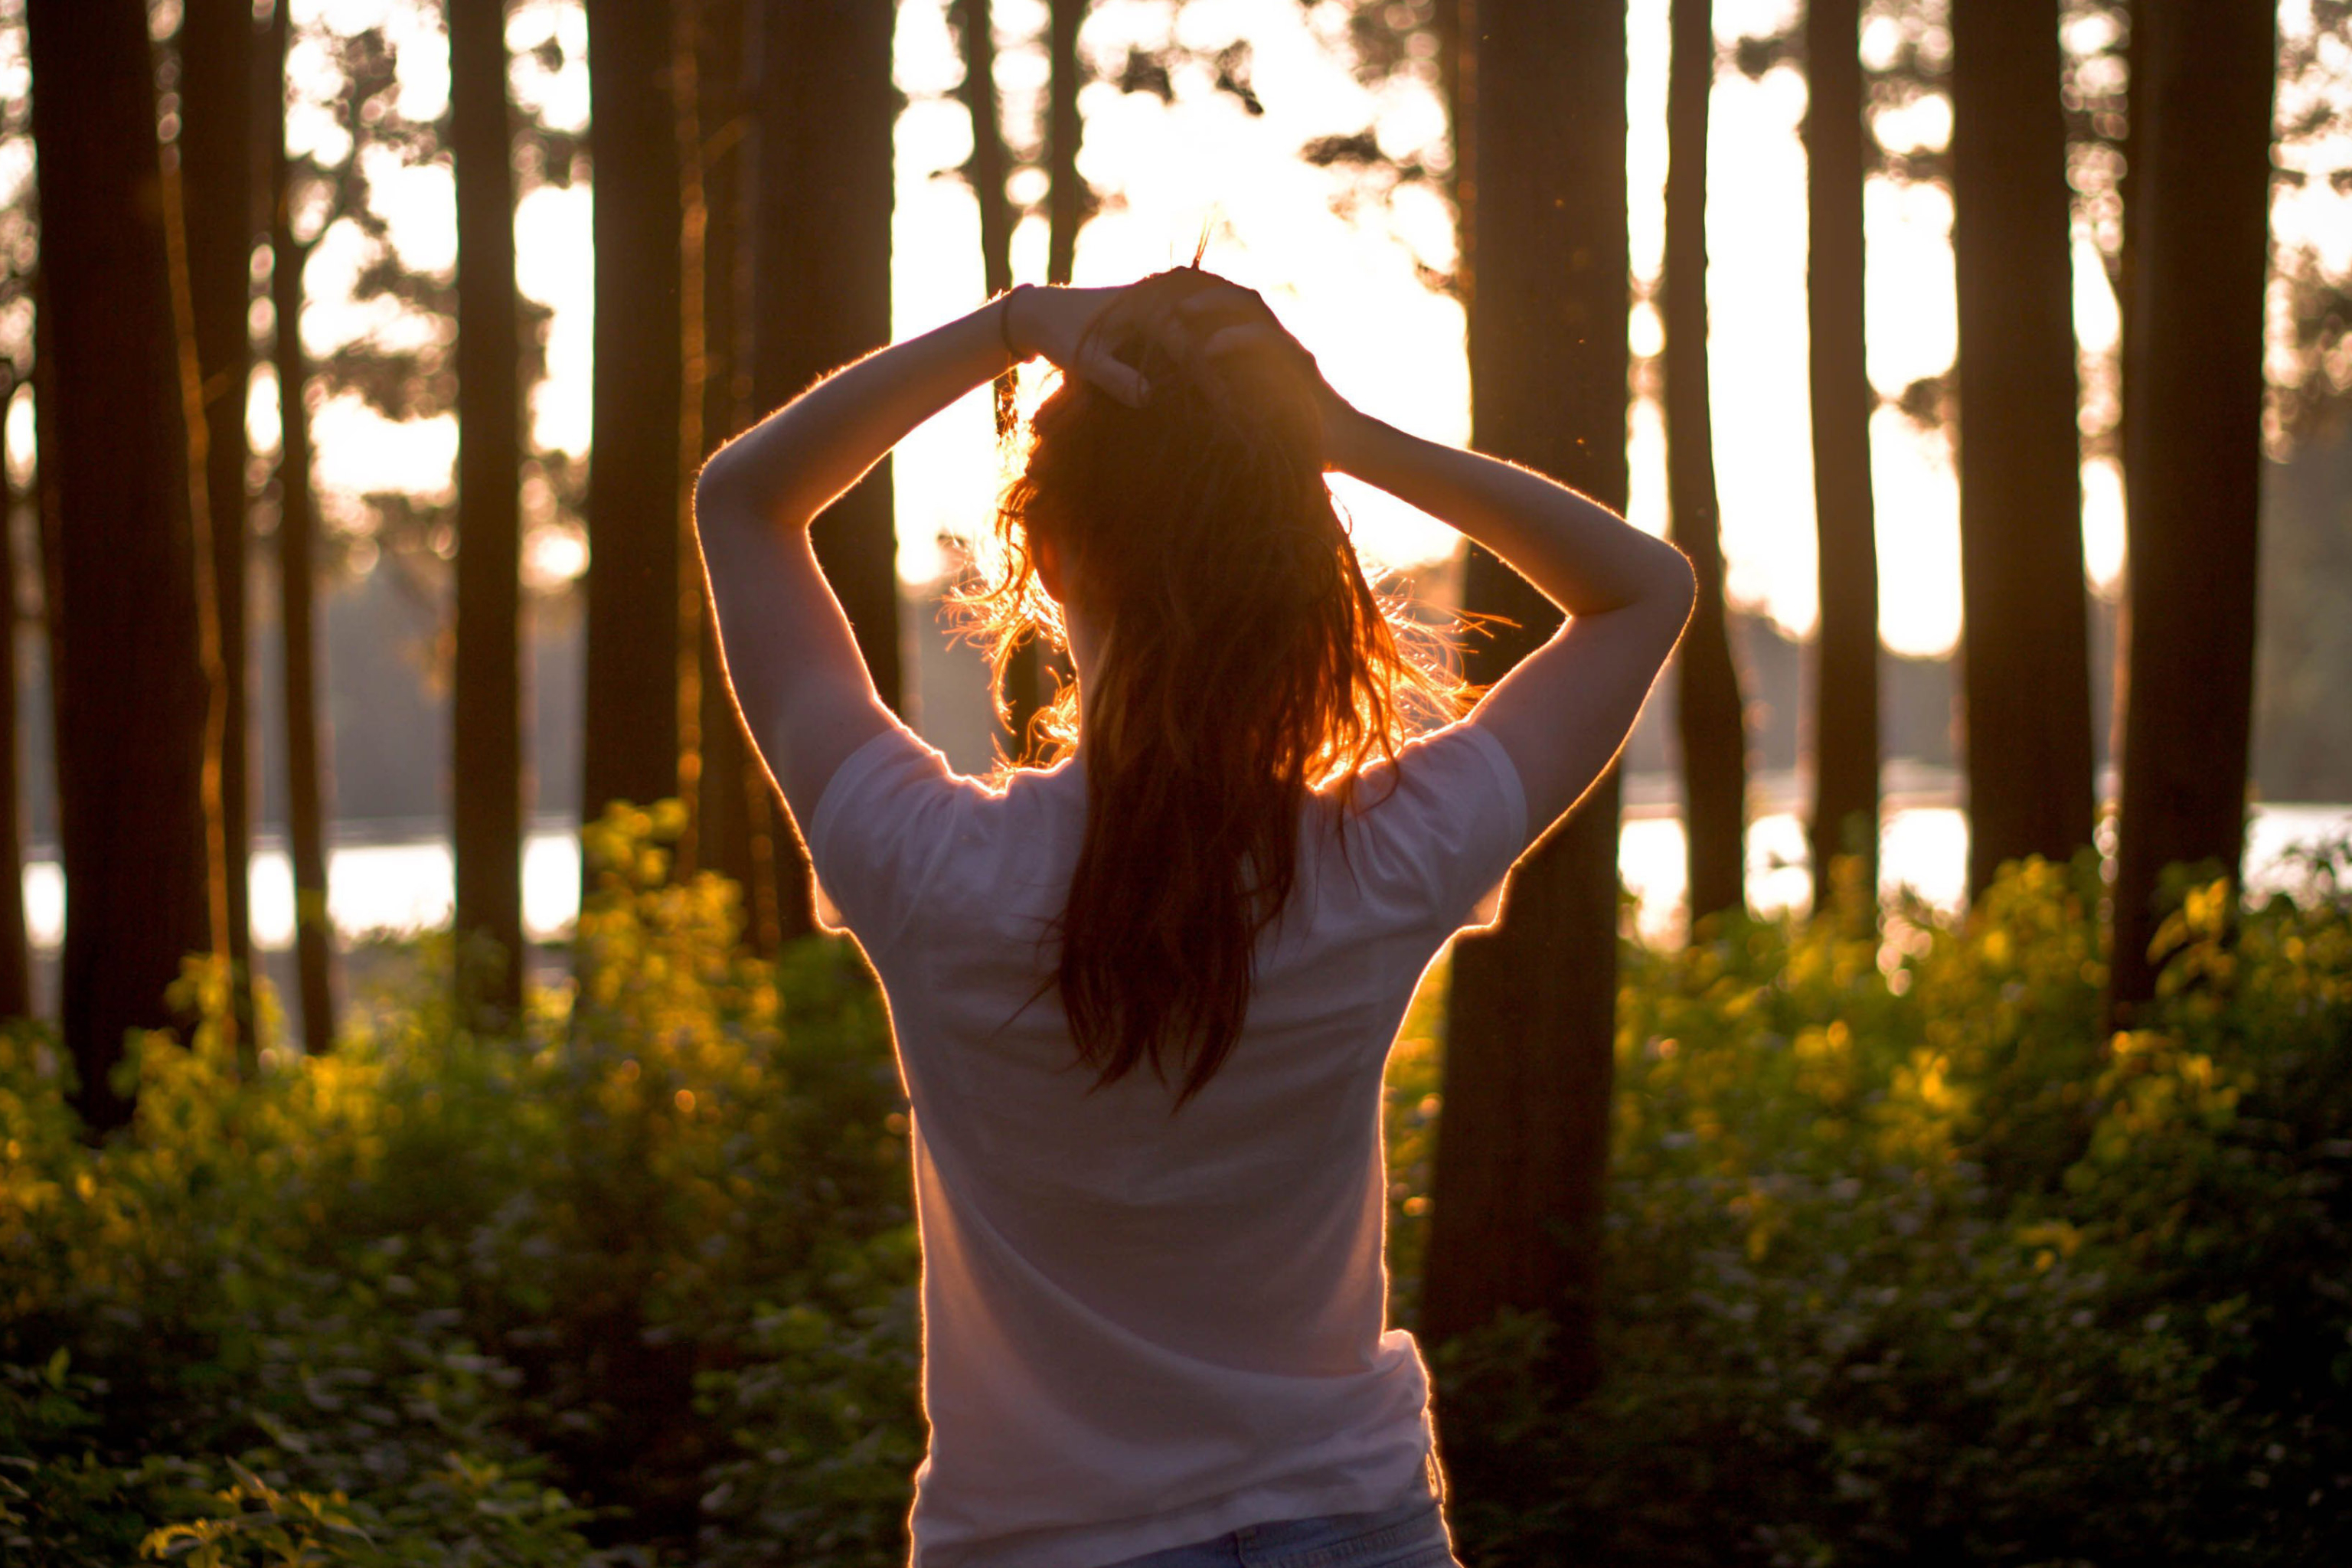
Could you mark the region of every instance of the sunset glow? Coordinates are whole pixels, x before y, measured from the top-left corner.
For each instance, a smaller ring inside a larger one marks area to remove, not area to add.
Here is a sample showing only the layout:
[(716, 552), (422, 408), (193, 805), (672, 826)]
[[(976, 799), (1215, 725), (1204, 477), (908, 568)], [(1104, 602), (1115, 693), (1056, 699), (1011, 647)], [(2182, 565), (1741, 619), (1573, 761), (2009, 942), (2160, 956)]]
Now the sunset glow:
[[(1104, 205), (1077, 247), (1077, 281), (1115, 283), (1186, 258), (1205, 233), (1209, 265), (1258, 289), (1318, 355), (1335, 385), (1374, 414), (1437, 440), (1467, 439), (1469, 395), (1461, 308), (1422, 279), (1454, 264), (1452, 210), (1429, 181), (1377, 191), (1343, 169), (1315, 169), (1298, 153), (1313, 138), (1370, 129), (1385, 152), (1445, 167), (1448, 131), (1433, 65), (1368, 89), (1348, 69), (1341, 10), (1275, 0), (1108, 0), (1088, 16), (1080, 47), (1100, 68), (1174, 39), (1202, 47), (1245, 37), (1264, 115), (1179, 70), (1171, 103), (1098, 81), (1084, 92), (1081, 170)], [(1711, 364), (1724, 546), (1733, 599), (1802, 636), (1815, 616), (1805, 290), (1804, 79), (1785, 65), (1752, 80), (1727, 68), (1714, 87), (1709, 158)], [(976, 203), (959, 172), (971, 143), (946, 0), (903, 0), (896, 70), (908, 104), (898, 123), (894, 329), (905, 336), (971, 309), (982, 295)], [(1947, 652), (1959, 632), (1958, 501), (1950, 437), (1886, 407), (1872, 422), (1885, 640), (1903, 654)], [(1867, 190), (1869, 374), (1883, 395), (1948, 371), (1955, 353), (1950, 195), (1940, 186), (1874, 178)], [(547, 378), (531, 395), (531, 436), (541, 449), (582, 456), (588, 448), (593, 273), (588, 184), (529, 188), (517, 204), (519, 287), (551, 310)], [(901, 577), (920, 584), (943, 570), (939, 535), (970, 533), (985, 516), (999, 462), (983, 396), (976, 394), (909, 438), (897, 465)], [(393, 488), (435, 501), (449, 495), (457, 432), (447, 416), (399, 427), (347, 396), (318, 409), (319, 462), (331, 521), (361, 527), (360, 493)], [(1665, 0), (1633, 0), (1628, 15), (1629, 232), (1636, 291), (1654, 286), (1663, 244)], [(585, 19), (577, 0), (521, 0), (509, 21), (516, 105), (556, 131), (586, 129)], [(346, 31), (383, 24), (399, 43), (399, 110), (423, 120), (444, 111), (448, 71), (436, 20), (411, 0), (293, 0), (299, 26)], [(321, 233), (307, 275), (306, 344), (319, 354), (366, 334), (394, 341), (426, 326), (350, 299), (365, 245), (345, 222)], [(368, 168), (402, 260), (434, 272), (454, 264), (452, 189), (446, 163), (404, 168)], [(1041, 0), (999, 0), (997, 79), (1009, 137), (1034, 145), (1046, 83)], [(1456, 545), (1451, 531), (1362, 486), (1337, 483), (1368, 556), (1404, 568), (1444, 557)], [(323, 50), (298, 47), (289, 142), (331, 158), (348, 154), (348, 138), (326, 107), (337, 85)], [(2084, 553), (2094, 584), (2112, 587), (2124, 552), (2120, 475), (2103, 458), (2084, 469)], [(1628, 416), (1632, 520), (1662, 532), (1666, 510), (1663, 417), (1645, 398)], [(2346, 199), (2317, 180), (2279, 199), (2279, 237), (2346, 260)], [(2119, 313), (2095, 247), (2078, 235), (2076, 321), (2086, 356), (2113, 353)], [(1950, 133), (1948, 100), (1935, 93), (1878, 117), (1876, 135), (1895, 151), (1940, 148)], [(578, 523), (534, 505), (533, 575), (551, 584), (585, 565)], [(1797, 0), (1717, 0), (1721, 44), (1790, 26)], [(1033, 215), (1013, 237), (1015, 278), (1043, 281), (1045, 226)], [(276, 424), (264, 367), (249, 422), (258, 448), (275, 447)], [(1637, 302), (1632, 327), (1637, 354), (1663, 346), (1656, 311)], [(1866, 57), (1892, 47), (1866, 36)]]

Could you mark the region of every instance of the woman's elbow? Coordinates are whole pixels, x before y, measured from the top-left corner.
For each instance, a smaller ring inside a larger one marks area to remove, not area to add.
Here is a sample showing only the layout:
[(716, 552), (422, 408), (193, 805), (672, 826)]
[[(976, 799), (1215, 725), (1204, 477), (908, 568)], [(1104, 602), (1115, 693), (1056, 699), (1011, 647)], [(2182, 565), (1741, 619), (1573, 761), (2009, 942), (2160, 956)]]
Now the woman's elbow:
[(1678, 628), (1686, 624), (1696, 607), (1698, 589), (1697, 573), (1690, 558), (1679, 546), (1662, 542), (1659, 555), (1659, 583), (1655, 591), (1663, 610), (1670, 613), (1670, 617)]
[(696, 479), (693, 500), (694, 517), (698, 531), (707, 531), (710, 522), (730, 511), (734, 492), (737, 488), (730, 449), (722, 448), (705, 462)]

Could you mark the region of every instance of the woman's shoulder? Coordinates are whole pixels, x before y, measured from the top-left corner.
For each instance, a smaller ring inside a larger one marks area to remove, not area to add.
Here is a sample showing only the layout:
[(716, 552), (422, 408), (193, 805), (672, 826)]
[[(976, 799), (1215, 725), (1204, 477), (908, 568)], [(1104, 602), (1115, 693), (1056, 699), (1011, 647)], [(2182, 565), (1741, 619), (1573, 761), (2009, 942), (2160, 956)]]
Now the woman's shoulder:
[(1348, 778), (1325, 786), (1318, 794), (1344, 805), (1349, 822), (1383, 816), (1459, 816), (1492, 806), (1499, 799), (1505, 805), (1516, 802), (1524, 816), (1524, 797), (1515, 765), (1497, 739), (1466, 718), (1414, 737), (1390, 756), (1381, 758)]
[(1037, 816), (1039, 785), (1015, 776), (987, 782), (956, 771), (940, 752), (895, 721), (841, 763), (807, 826), (807, 845), (816, 870), (848, 927), (874, 952), (890, 945), (910, 930), (980, 895), (1002, 873), (1008, 826), (1023, 816)]
[(1463, 921), (1525, 847), (1528, 819), (1524, 794), (1508, 756), (1490, 734), (1465, 721), (1421, 736), (1358, 774), (1349, 788), (1323, 792), (1329, 844), (1360, 894), (1405, 913), (1411, 924), (1431, 921), (1449, 928)]

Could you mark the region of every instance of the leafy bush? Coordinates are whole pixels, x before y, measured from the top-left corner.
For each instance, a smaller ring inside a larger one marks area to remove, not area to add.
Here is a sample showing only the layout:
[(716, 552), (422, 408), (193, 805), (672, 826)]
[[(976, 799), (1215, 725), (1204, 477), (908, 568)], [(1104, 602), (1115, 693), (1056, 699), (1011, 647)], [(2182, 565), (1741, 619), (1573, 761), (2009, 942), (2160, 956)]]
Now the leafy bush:
[[(581, 1563), (684, 1554), (699, 1529), (725, 1530), (720, 1552), (804, 1563), (903, 1561), (903, 1520), (920, 1438), (903, 1115), (879, 1002), (853, 950), (816, 941), (764, 963), (742, 951), (735, 889), (713, 876), (673, 883), (666, 847), (681, 824), (675, 811), (613, 814), (589, 837), (600, 875), (581, 921), (582, 976), (573, 996), (541, 995), (512, 1037), (478, 1037), (456, 1023), (446, 944), (424, 944), (419, 982), (373, 1007), (328, 1057), (267, 1051), (250, 1080), (206, 1026), (186, 1047), (155, 1034), (136, 1050), (137, 1118), (125, 1135), (89, 1149), (64, 1103), (71, 1068), (45, 1031), (22, 1026), (0, 1042), (0, 1556), (37, 1563), (125, 1563), (140, 1552), (210, 1562)], [(749, 1466), (791, 1454), (792, 1483), (744, 1484)], [(729, 1508), (750, 1493), (827, 1506)]]
[[(0, 1560), (49, 1568), (165, 1557), (195, 1564), (897, 1564), (922, 1434), (903, 1107), (878, 996), (850, 947), (817, 939), (765, 962), (742, 950), (735, 890), (716, 878), (672, 879), (675, 810), (615, 813), (589, 837), (599, 875), (582, 918), (580, 977), (499, 1038), (467, 1033), (448, 1004), (446, 944), (429, 942), (327, 1058), (267, 1050), (248, 1078), (209, 1029), (140, 1044), (134, 1126), (93, 1149), (65, 1106), (70, 1067), (47, 1031), (20, 1024), (0, 1037)], [(1435, 1352), (1444, 1427), (1507, 1458), (1491, 1489), (1454, 1500), (1465, 1560), (1499, 1567), (1593, 1557), (1634, 1563), (2329, 1562), (2352, 1536), (2352, 1202), (2351, 850), (2314, 862), (2306, 895), (2231, 915), (2218, 889), (2185, 887), (2160, 1005), (2134, 1031), (2101, 1033), (2100, 883), (2095, 866), (2018, 868), (1964, 924), (1905, 904), (1874, 933), (1866, 917), (1727, 925), (1685, 949), (1624, 953), (1601, 1390), (1563, 1409), (1543, 1378), (1549, 1325), (1523, 1317)], [(1387, 1086), (1391, 1280), (1400, 1316), (1416, 1300), (1442, 1068), (1442, 965), (1402, 1031)], [(194, 968), (194, 1000), (217, 1008), (222, 988)]]
[(2095, 861), (2014, 868), (1964, 924), (1909, 903), (1867, 937), (1868, 921), (1734, 923), (1679, 952), (1628, 951), (1621, 1003), (1601, 1391), (1570, 1410), (1544, 1394), (1545, 1321), (1517, 1318), (1441, 1354), (1444, 1421), (1508, 1450), (1507, 1479), (1456, 1519), (1471, 1561), (1784, 1563), (2227, 1562), (2294, 1563), (2340, 1560), (2352, 1537), (2352, 1210), (2344, 1179), (2352, 1152), (2352, 903), (2338, 889), (2345, 852), (2315, 861), (2305, 902), (2278, 897), (2231, 923), (2222, 887), (2192, 888), (2158, 942), (2174, 951), (2146, 1027), (2101, 1037), (2100, 883)]

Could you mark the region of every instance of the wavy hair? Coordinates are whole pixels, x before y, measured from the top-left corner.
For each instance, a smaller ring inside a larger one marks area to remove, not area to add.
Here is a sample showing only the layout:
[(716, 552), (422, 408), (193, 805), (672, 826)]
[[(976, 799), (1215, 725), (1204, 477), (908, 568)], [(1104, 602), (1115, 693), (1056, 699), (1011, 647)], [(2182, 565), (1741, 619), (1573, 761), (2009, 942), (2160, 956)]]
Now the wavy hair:
[(988, 650), (1002, 719), (1005, 669), (1031, 637), (1066, 649), (1067, 626), (1038, 569), (1041, 544), (1060, 558), (1064, 590), (1083, 602), (1099, 641), (1083, 693), (1066, 682), (1029, 726), (1024, 755), (1041, 762), (1078, 753), (1090, 805), (1065, 910), (1048, 937), (1059, 944), (1054, 974), (1080, 1058), (1108, 1085), (1148, 1060), (1161, 1081), (1181, 1070), (1179, 1108), (1208, 1082), (1232, 1053), (1248, 1011), (1257, 942), (1280, 915), (1296, 884), (1300, 814), (1311, 791), (1329, 791), (1345, 815), (1364, 768), (1396, 752), (1409, 734), (1458, 715), (1468, 690), (1451, 670), (1449, 637), (1369, 584), (1326, 482), (1317, 374), (1305, 356), (1254, 351), (1210, 363), (1180, 354), (1151, 323), (1192, 292), (1223, 280), (1192, 267), (1146, 279), (1108, 307), (1092, 329), (1101, 344), (1142, 373), (1151, 390), (1143, 407), (1128, 407), (1076, 376), (1065, 377), (1028, 420), (1025, 460), (997, 508), (994, 551), (976, 585), (957, 596), (971, 636)]

